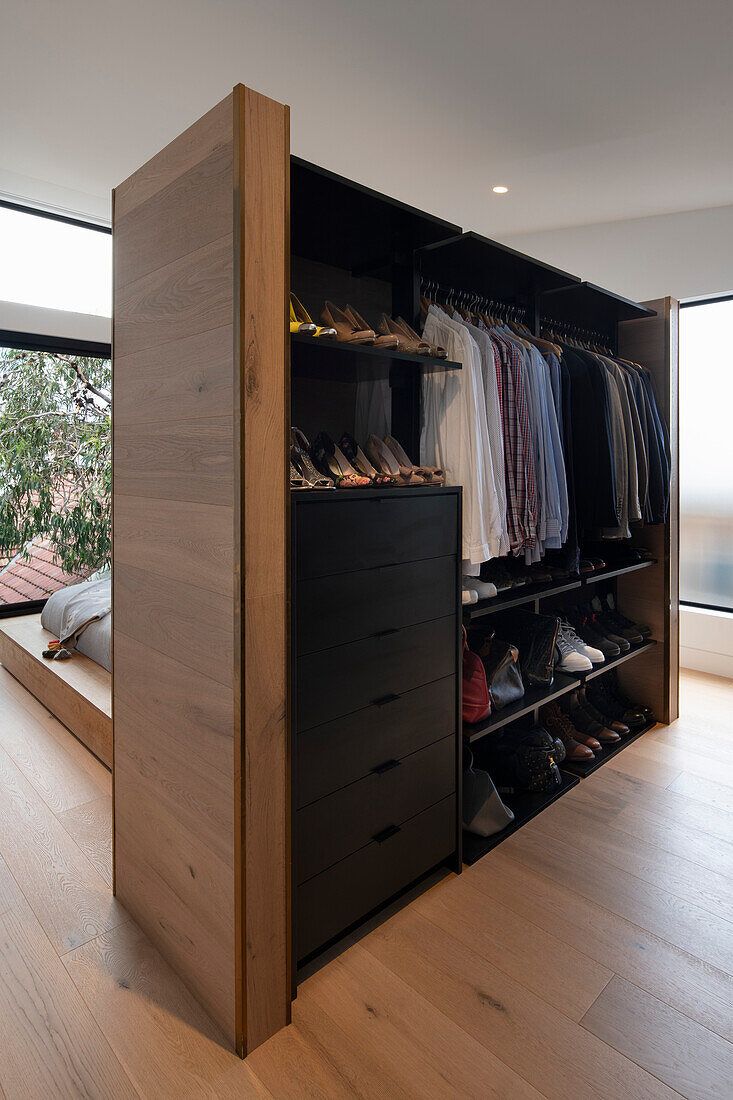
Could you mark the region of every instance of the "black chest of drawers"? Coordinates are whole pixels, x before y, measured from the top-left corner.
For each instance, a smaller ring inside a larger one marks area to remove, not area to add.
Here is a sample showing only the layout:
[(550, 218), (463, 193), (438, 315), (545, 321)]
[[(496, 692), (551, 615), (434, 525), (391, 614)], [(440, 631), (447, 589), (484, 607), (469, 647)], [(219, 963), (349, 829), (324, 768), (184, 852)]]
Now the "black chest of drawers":
[(461, 494), (458, 488), (383, 489), (293, 493), (292, 512), (293, 915), (295, 960), (303, 962), (441, 863), (448, 861), (460, 871), (459, 783), (460, 779), (460, 562)]

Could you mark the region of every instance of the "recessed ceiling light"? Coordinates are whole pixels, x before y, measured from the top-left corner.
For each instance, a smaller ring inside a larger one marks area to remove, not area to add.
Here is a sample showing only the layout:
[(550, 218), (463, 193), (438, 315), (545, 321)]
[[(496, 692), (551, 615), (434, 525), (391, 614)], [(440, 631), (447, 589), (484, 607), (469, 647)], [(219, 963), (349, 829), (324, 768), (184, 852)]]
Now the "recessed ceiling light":
[(493, 192), (497, 194), (504, 194), (508, 192), (509, 188), (505, 186), (501, 185), (497, 185), (492, 188)]

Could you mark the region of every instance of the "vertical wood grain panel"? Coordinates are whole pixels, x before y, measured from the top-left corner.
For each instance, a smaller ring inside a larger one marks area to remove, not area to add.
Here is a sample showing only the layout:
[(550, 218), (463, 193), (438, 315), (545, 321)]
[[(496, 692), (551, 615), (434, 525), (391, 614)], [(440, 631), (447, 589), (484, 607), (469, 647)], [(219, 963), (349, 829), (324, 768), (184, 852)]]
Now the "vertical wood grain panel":
[(240, 518), (243, 540), (239, 578), (240, 638), (243, 681), (238, 770), (241, 775), (241, 798), (238, 813), (242, 877), (238, 892), (238, 944), (242, 979), (238, 1009), (244, 1052), (257, 1046), (290, 1019), (289, 897), (290, 875), (289, 768), (287, 709), (287, 525), (286, 434), (288, 421), (289, 371), (286, 317), (289, 276), (289, 110), (240, 85), (235, 90), (235, 127), (237, 135), (235, 167), (237, 266), (239, 284), (238, 317), (235, 321), (235, 347), (239, 354), (239, 401), (241, 455)]
[(113, 491), (117, 521), (114, 533), (115, 862), (117, 894), (242, 1056), (290, 1022), (289, 777), (286, 658), (288, 625), (286, 432), (288, 424), (289, 370), (286, 314), (289, 277), (289, 109), (241, 86), (115, 191), (115, 249)]
[[(221, 568), (238, 554), (234, 528), (234, 417), (232, 169), (234, 158), (233, 99), (231, 95), (130, 178), (114, 194), (114, 410), (118, 404), (124, 415), (113, 422), (114, 570), (114, 758), (116, 894), (229, 1038), (235, 1044), (234, 747), (235, 742), (232, 654), (234, 642), (234, 578), (224, 581)], [(192, 389), (186, 373), (185, 418), (177, 421), (175, 401), (165, 407), (167, 415), (151, 418), (144, 401), (154, 360), (156, 388), (173, 394), (178, 384), (179, 346), (187, 357), (193, 341), (205, 357), (208, 332), (217, 349), (217, 388)], [(221, 774), (217, 782), (228, 793), (214, 818), (211, 813), (211, 774), (193, 766), (205, 741), (217, 742), (212, 761)], [(194, 520), (203, 505), (218, 517), (209, 527)], [(222, 330), (228, 333), (228, 365), (221, 360)], [(176, 563), (168, 576), (161, 574), (161, 563), (171, 556)], [(137, 516), (144, 537), (129, 538)], [(152, 511), (159, 522), (144, 520)]]
[(659, 645), (647, 654), (621, 667), (619, 674), (630, 692), (654, 707), (656, 717), (663, 722), (672, 722), (678, 717), (679, 671), (679, 479), (678, 475), (679, 425), (678, 402), (678, 323), (679, 305), (674, 299), (667, 298), (645, 303), (657, 311), (657, 316), (619, 324), (619, 354), (648, 368), (652, 375), (661, 411), (669, 427), (671, 458), (671, 482), (669, 515), (666, 525), (641, 527), (635, 535), (635, 540), (653, 551), (658, 560), (655, 566), (621, 578), (618, 583), (619, 601), (624, 612), (634, 618), (651, 626)]

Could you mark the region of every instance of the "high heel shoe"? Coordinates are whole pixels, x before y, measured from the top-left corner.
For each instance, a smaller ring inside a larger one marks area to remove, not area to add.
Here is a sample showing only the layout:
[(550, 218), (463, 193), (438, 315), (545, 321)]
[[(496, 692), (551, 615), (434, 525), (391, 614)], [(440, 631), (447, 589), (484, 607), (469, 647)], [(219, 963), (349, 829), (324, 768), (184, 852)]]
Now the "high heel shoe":
[(418, 474), (414, 470), (401, 467), (396, 457), (381, 439), (375, 435), (370, 435), (365, 447), (366, 452), (373, 465), (380, 473), (392, 476), (398, 485), (402, 486), (411, 485), (423, 485), (427, 483), (426, 479)]
[[(312, 335), (316, 338), (328, 338), (335, 339), (337, 335), (336, 329), (331, 327), (323, 327), (315, 324), (303, 305), (293, 292), (290, 292), (290, 332), (297, 331), (302, 332), (304, 327)], [(294, 329), (293, 326), (294, 322), (301, 327)]]
[(409, 458), (400, 443), (392, 435), (384, 436), (384, 442), (400, 464), (400, 468), (411, 470), (423, 477), (433, 485), (443, 485), (446, 477), (442, 468), (422, 465), (416, 466)]
[(375, 486), (385, 487), (396, 484), (396, 478), (391, 474), (380, 473), (370, 462), (351, 434), (344, 433), (339, 442), (339, 446), (348, 460), (357, 471), (370, 479)]
[(326, 301), (321, 312), (321, 317), (326, 325), (335, 329), (337, 334), (337, 341), (365, 345), (373, 345), (376, 339), (376, 332), (370, 328), (359, 329), (346, 313), (329, 301)]
[(394, 320), (385, 313), (383, 313), (379, 322), (378, 329), (380, 333), (396, 336), (400, 342), (401, 349), (412, 354), (417, 354), (426, 356), (430, 355), (431, 345), (414, 334), (405, 331), (401, 324)]
[(290, 463), (290, 490), (300, 490), (308, 488), (306, 480), (299, 472), (295, 466), (291, 456)]
[[(395, 335), (375, 335), (374, 346), (387, 350), (399, 350), (402, 345), (399, 337)], [(348, 303), (343, 311), (353, 323), (356, 329), (362, 331), (372, 331), (366, 321)]]
[(311, 455), (316, 466), (324, 473), (328, 472), (335, 482), (337, 488), (359, 488), (368, 487), (371, 483), (368, 477), (358, 474), (350, 464), (341, 450), (325, 432), (320, 432), (315, 438), (311, 451)]
[(297, 318), (292, 299), (290, 302), (290, 311), (289, 326), (291, 334), (309, 335), (314, 336), (318, 327), (312, 322), (302, 322)]
[(296, 427), (291, 427), (291, 462), (304, 481), (307, 488), (314, 489), (334, 489), (335, 487), (332, 479), (315, 468), (310, 456), (310, 444), (302, 431)]
[(429, 347), (429, 355), (435, 358), (447, 359), (447, 352), (442, 346), (430, 344), (422, 339), (417, 332), (409, 326), (407, 322), (401, 317), (396, 318), (396, 324), (404, 333), (406, 338), (411, 341), (420, 345), (425, 344)]

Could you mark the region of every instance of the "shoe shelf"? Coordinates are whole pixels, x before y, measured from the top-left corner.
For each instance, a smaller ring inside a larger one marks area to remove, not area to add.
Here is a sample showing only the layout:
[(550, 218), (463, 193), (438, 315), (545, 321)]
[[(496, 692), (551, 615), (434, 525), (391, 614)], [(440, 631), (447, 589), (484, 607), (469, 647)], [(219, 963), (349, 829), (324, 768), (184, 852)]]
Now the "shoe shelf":
[(355, 369), (377, 372), (394, 363), (399, 363), (432, 371), (462, 370), (462, 363), (429, 356), (416, 355), (404, 351), (383, 349), (368, 345), (350, 344), (334, 340), (293, 333), (291, 337), (291, 372), (301, 377), (332, 378), (334, 370), (341, 374), (347, 374)]
[(580, 778), (585, 778), (611, 759), (628, 746), (657, 725), (656, 721), (651, 721), (641, 729), (633, 732), (620, 740), (608, 746), (604, 746), (601, 753), (595, 756), (592, 760), (587, 762), (573, 761), (564, 761), (562, 765), (562, 771)]
[(493, 613), (524, 604), (552, 597), (577, 588), (584, 588), (604, 580), (634, 572), (656, 564), (656, 559), (613, 569), (608, 569), (584, 576), (576, 575), (565, 581), (553, 583), (529, 585), (508, 589), (489, 599), (479, 600), (476, 604), (463, 606), (464, 619), (473, 620)]
[(528, 689), (520, 700), (494, 713), (485, 721), (474, 724), (464, 723), (463, 730), (464, 740), (469, 743), (473, 743), (499, 730), (499, 729), (570, 692), (581, 685), (581, 679), (556, 672), (551, 688), (537, 687)]
[(584, 584), (589, 585), (608, 579), (632, 573), (656, 564), (656, 559), (652, 559), (617, 568), (610, 568), (598, 571), (583, 578)]
[(464, 830), (463, 835), (463, 860), (465, 864), (470, 865), (476, 862), (570, 790), (581, 782), (578, 776), (561, 771), (562, 783), (551, 791), (542, 793), (522, 792), (515, 795), (502, 795), (502, 801), (514, 812), (514, 821), (498, 833), (486, 838), (475, 835)]
[(583, 680), (590, 680), (604, 674), (609, 671), (649, 650), (657, 644), (656, 640), (650, 639), (631, 647), (628, 653), (622, 654), (618, 657), (607, 660), (601, 665), (594, 666), (592, 670), (584, 674), (579, 672), (578, 676)]

